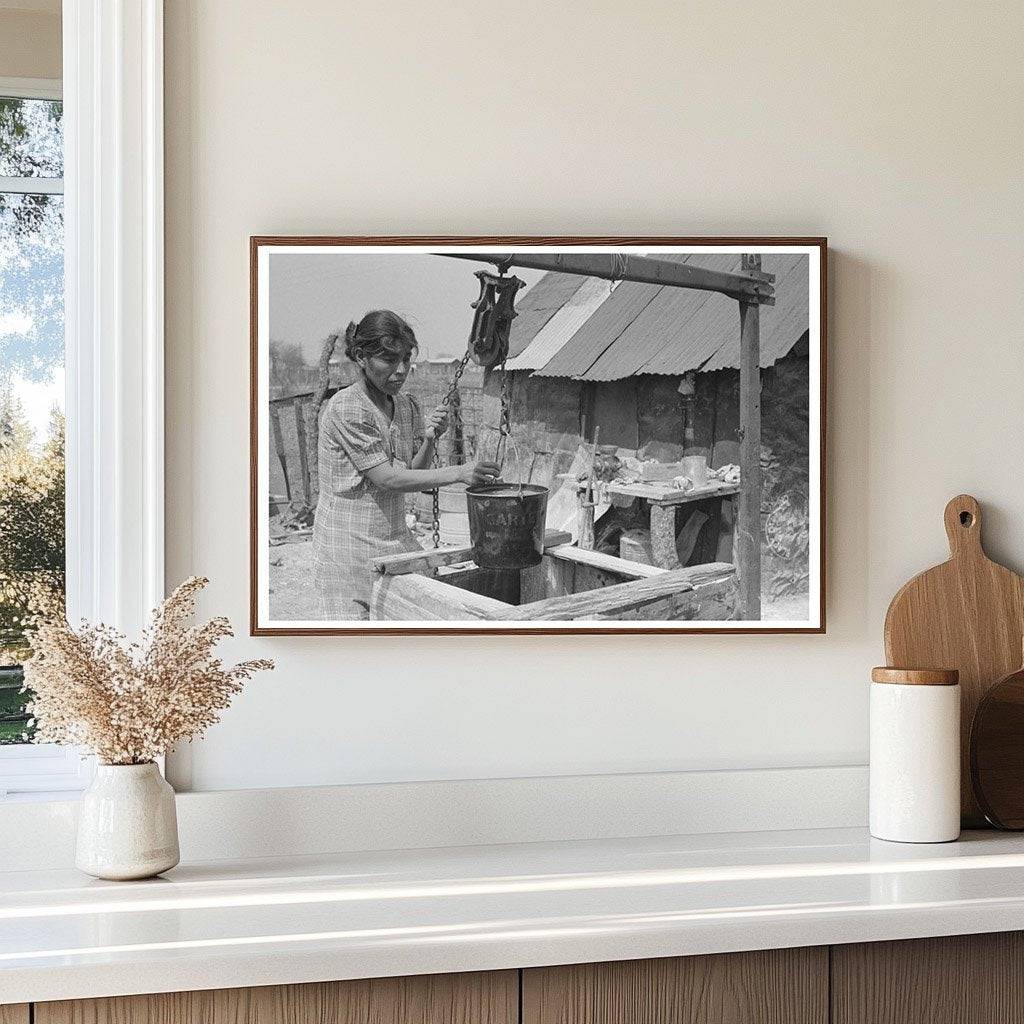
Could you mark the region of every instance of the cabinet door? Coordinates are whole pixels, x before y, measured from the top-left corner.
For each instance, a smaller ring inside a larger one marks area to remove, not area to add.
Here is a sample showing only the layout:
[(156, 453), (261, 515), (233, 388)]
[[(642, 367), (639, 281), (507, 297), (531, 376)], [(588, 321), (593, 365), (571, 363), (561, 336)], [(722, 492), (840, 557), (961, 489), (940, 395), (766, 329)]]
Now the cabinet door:
[(1024, 1024), (1024, 936), (1020, 933), (996, 933), (988, 934), (833, 946), (832, 951), (832, 996), (834, 1024)]
[(29, 1009), (27, 1004), (5, 1004), (0, 1006), (0, 1024), (29, 1024)]
[(818, 947), (531, 969), (523, 972), (523, 1024), (753, 1024), (826, 1024), (828, 1017), (828, 960), (826, 947)]
[(506, 971), (312, 984), (163, 994), (35, 1004), (35, 1024), (516, 1024), (518, 1000), (517, 972)]

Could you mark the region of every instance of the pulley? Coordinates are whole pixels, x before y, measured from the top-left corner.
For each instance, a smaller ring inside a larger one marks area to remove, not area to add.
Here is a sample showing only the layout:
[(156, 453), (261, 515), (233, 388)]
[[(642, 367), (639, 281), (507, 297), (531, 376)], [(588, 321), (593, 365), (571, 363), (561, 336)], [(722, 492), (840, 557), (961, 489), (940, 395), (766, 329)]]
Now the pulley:
[(526, 283), (515, 276), (507, 277), (481, 270), (474, 273), (480, 282), (480, 294), (472, 306), (475, 312), (468, 345), (474, 362), (487, 370), (503, 363), (507, 357), (511, 324), (517, 314), (514, 305), (516, 294)]

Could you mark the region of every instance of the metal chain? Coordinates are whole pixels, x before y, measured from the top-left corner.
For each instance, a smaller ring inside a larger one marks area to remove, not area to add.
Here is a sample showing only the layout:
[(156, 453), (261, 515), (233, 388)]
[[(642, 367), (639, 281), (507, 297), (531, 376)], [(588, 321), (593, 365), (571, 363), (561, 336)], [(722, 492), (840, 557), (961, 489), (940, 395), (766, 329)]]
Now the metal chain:
[[(471, 348), (467, 348), (457, 367), (447, 390), (441, 402), (442, 406), (447, 407), (458, 389), (459, 382), (471, 357)], [(435, 487), (432, 491), (432, 537), (434, 550), (440, 547), (439, 513), (439, 488)], [(440, 464), (439, 447), (439, 439), (435, 436), (434, 442), (433, 463), (434, 468), (439, 468)]]
[(506, 370), (505, 359), (503, 359), (500, 366), (500, 372), (502, 376), (501, 394), (500, 398), (501, 404), (501, 411), (499, 423), (499, 441), (496, 459), (499, 469), (499, 477), (504, 465), (508, 437), (511, 433), (511, 379)]

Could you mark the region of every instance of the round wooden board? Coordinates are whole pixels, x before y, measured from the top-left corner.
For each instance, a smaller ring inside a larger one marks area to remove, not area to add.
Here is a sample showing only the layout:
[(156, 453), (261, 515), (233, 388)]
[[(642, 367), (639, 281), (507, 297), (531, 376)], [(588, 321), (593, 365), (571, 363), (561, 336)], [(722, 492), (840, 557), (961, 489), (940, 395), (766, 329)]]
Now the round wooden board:
[(1020, 669), (994, 684), (980, 701), (972, 724), (970, 738), (970, 771), (974, 794), (986, 819), (996, 827), (1017, 830), (1024, 829), (1024, 669)]
[(958, 495), (947, 504), (944, 517), (951, 559), (912, 578), (892, 599), (885, 620), (885, 652), (888, 665), (958, 669), (962, 695), (961, 758), (961, 810), (964, 827), (983, 826), (987, 821), (972, 791), (970, 764), (970, 729), (978, 704), (991, 685), (1015, 671), (1020, 665), (1022, 637), (1024, 633), (1024, 578), (987, 558), (982, 547), (982, 514), (978, 502), (969, 495)]

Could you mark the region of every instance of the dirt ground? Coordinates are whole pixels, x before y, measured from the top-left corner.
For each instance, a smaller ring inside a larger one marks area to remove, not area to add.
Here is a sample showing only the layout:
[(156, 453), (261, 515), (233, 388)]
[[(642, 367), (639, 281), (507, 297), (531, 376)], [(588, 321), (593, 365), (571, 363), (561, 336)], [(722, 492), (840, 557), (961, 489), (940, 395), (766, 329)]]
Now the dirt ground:
[(269, 600), (271, 617), (276, 620), (310, 620), (318, 617), (316, 596), (311, 584), (312, 576), (312, 543), (308, 539), (300, 542), (284, 544), (272, 547), (270, 553), (270, 589)]
[[(317, 618), (316, 598), (311, 586), (312, 568), (312, 543), (306, 540), (298, 543), (282, 544), (271, 549), (271, 572), (270, 609), (272, 617), (277, 620), (304, 620)], [(765, 594), (762, 600), (763, 620), (807, 620), (809, 613), (809, 596), (804, 593), (786, 596), (772, 600)]]

